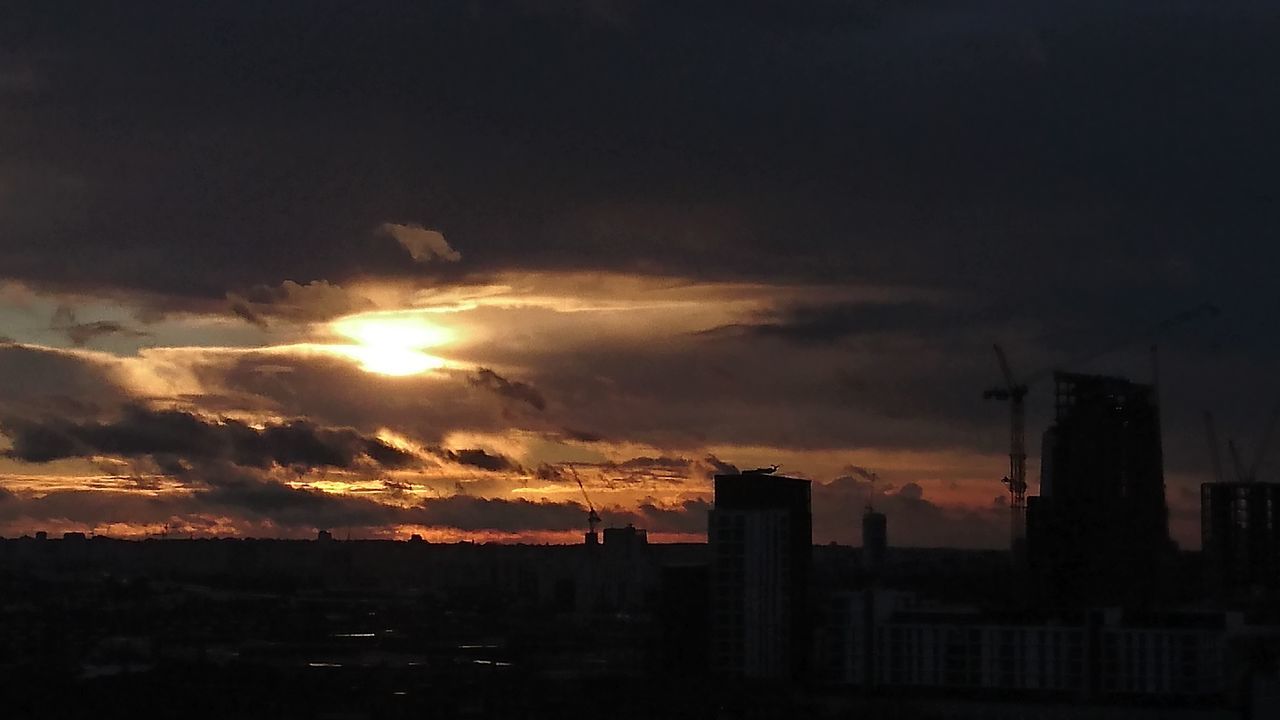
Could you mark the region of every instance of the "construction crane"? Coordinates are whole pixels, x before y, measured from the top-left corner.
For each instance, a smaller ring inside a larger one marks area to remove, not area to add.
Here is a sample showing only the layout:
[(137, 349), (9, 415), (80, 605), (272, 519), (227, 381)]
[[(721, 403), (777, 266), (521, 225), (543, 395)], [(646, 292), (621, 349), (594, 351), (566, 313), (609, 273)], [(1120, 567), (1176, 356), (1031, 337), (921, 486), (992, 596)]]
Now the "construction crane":
[[(1025, 540), (1025, 519), (1027, 482), (1026, 473), (1025, 422), (1025, 399), (1030, 384), (1052, 373), (1052, 368), (1045, 368), (1018, 380), (1012, 372), (1006, 355), (1000, 344), (994, 346), (1005, 385), (985, 390), (983, 398), (1007, 401), (1010, 406), (1010, 463), (1008, 475), (1002, 480), (1010, 494), (1011, 526), (1011, 548), (1015, 555), (1020, 552)], [(1172, 316), (1159, 323), (1146, 335), (1154, 339), (1165, 332), (1203, 316), (1217, 317), (1221, 311), (1209, 302), (1201, 304)], [(1072, 365), (1087, 362), (1130, 345), (1130, 338), (1072, 360)], [(1157, 373), (1155, 362), (1155, 346), (1152, 345), (1153, 374)]]
[[(1227, 446), (1237, 482), (1245, 483), (1256, 482), (1269, 450), (1277, 426), (1280, 422), (1280, 402), (1274, 408), (1265, 426), (1251, 464), (1246, 465), (1241, 455), (1241, 450), (1233, 438), (1228, 439)], [(1204, 414), (1215, 481), (1224, 482), (1217, 435), (1212, 414), (1206, 410)]]
[(1004, 380), (1004, 386), (988, 389), (983, 394), (984, 399), (1007, 401), (1010, 407), (1010, 430), (1009, 473), (1002, 481), (1008, 488), (1010, 495), (1011, 523), (1011, 548), (1017, 553), (1025, 538), (1026, 477), (1025, 422), (1025, 398), (1028, 391), (1028, 385), (1015, 379), (1004, 350), (997, 343), (994, 347)]
[(588, 517), (589, 535), (594, 536), (598, 526), (602, 521), (587, 493), (585, 487), (578, 474), (573, 464), (567, 465), (571, 471), (589, 509)]
[(1255, 482), (1261, 469), (1262, 464), (1269, 450), (1277, 423), (1280, 419), (1280, 403), (1276, 404), (1260, 439), (1253, 463), (1250, 468), (1248, 478), (1249, 482)]
[(1234, 439), (1228, 439), (1227, 445), (1238, 482), (1249, 482), (1250, 480), (1246, 471), (1237, 446)]
[(1206, 410), (1203, 414), (1210, 453), (1210, 457), (1214, 480), (1219, 483), (1225, 482), (1225, 477), (1223, 471), (1220, 449), (1216, 427), (1212, 413)]

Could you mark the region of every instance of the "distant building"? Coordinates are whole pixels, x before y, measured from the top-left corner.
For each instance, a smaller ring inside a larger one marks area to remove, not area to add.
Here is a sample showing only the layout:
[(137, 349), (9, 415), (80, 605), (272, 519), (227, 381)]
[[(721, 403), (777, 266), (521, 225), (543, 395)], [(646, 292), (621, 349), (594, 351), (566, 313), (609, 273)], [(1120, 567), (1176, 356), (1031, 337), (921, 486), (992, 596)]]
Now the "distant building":
[(869, 575), (876, 575), (882, 570), (887, 552), (887, 519), (884, 514), (876, 511), (868, 505), (862, 519), (862, 562), (863, 570)]
[(327, 530), (319, 530), (317, 534), (317, 540), (321, 542), (325, 542), (332, 541), (332, 533)]
[(639, 529), (630, 524), (624, 527), (606, 528), (603, 532), (603, 541), (607, 552), (628, 552), (639, 551), (647, 545), (647, 530)]
[(1055, 422), (1044, 435), (1040, 496), (1028, 499), (1028, 556), (1033, 569), (1042, 581), (1045, 598), (1068, 604), (1120, 601), (1154, 586), (1154, 577), (1171, 553), (1163, 475), (1161, 436), (1158, 408), (1153, 387), (1120, 378), (1064, 373), (1055, 373)]
[(715, 504), (709, 519), (709, 541), (711, 548), (712, 669), (721, 676), (783, 681), (804, 676), (810, 651), (808, 591), (812, 554), (810, 482), (759, 472), (715, 476)]
[(591, 554), (595, 600), (592, 605), (595, 609), (609, 611), (639, 611), (649, 599), (645, 593), (657, 582), (656, 569), (653, 565), (648, 550), (647, 531), (630, 525), (623, 527), (605, 528), (602, 533), (603, 546)]
[(1280, 484), (1253, 482), (1218, 482), (1201, 484), (1201, 525), (1202, 553), (1208, 586), (1213, 593), (1230, 595), (1255, 589), (1280, 589)]

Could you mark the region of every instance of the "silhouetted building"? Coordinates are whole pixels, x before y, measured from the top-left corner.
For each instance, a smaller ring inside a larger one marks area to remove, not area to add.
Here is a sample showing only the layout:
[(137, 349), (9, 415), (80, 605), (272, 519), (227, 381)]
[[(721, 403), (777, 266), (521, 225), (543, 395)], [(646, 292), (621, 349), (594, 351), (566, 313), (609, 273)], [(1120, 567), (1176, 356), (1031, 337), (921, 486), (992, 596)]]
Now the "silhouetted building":
[(608, 552), (632, 552), (641, 551), (643, 547), (647, 546), (647, 530), (639, 529), (630, 524), (625, 527), (617, 528), (606, 528), (603, 532), (604, 544)]
[(803, 676), (809, 655), (808, 590), (812, 552), (810, 481), (777, 476), (762, 471), (715, 476), (715, 507), (710, 513), (709, 536), (712, 554), (712, 665), (716, 673), (731, 677), (782, 680)]
[(1201, 490), (1201, 518), (1202, 554), (1209, 588), (1215, 593), (1232, 594), (1253, 589), (1280, 589), (1280, 517), (1280, 484), (1251, 482), (1202, 483)]
[(590, 580), (596, 588), (592, 606), (600, 610), (612, 611), (621, 610), (636, 611), (642, 608), (648, 599), (645, 594), (656, 582), (654, 569), (648, 550), (647, 531), (630, 525), (623, 527), (605, 528), (602, 534), (603, 546), (590, 553)]
[(862, 560), (863, 570), (870, 575), (877, 575), (883, 567), (887, 548), (887, 519), (885, 515), (868, 506), (862, 518)]
[(1030, 498), (1028, 506), (1028, 551), (1031, 564), (1042, 581), (1046, 598), (1067, 604), (1132, 599), (1153, 586), (1153, 580), (1171, 553), (1164, 488), (1160, 423), (1153, 387), (1118, 378), (1056, 372), (1056, 422), (1044, 435), (1040, 496)]
[(332, 533), (327, 530), (319, 530), (317, 533), (317, 540), (323, 542), (332, 541)]

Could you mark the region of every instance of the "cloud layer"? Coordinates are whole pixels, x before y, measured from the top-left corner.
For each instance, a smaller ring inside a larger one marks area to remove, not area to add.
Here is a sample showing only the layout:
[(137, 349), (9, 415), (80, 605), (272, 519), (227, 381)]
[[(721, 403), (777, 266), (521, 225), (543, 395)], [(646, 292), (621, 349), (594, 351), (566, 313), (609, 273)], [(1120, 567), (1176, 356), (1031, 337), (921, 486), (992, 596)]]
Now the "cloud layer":
[(61, 417), (41, 420), (12, 419), (0, 421), (0, 431), (9, 437), (13, 447), (4, 453), (10, 458), (37, 463), (61, 459), (104, 455), (122, 458), (169, 458), (198, 462), (223, 461), (250, 467), (351, 468), (363, 459), (388, 468), (404, 467), (415, 461), (413, 455), (374, 438), (365, 437), (349, 429), (324, 428), (303, 419), (255, 427), (231, 418), (206, 419), (178, 410), (154, 410), (128, 405), (120, 418), (107, 422), (74, 422)]

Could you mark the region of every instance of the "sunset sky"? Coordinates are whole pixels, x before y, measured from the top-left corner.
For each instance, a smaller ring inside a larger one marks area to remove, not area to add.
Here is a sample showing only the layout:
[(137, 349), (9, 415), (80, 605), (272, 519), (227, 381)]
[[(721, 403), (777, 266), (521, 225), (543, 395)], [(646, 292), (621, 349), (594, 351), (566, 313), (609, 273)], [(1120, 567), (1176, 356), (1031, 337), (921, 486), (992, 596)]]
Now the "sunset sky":
[[(340, 536), (580, 542), (587, 512), (575, 471), (608, 525), (635, 523), (660, 541), (704, 538), (712, 473), (779, 464), (783, 473), (813, 480), (814, 542), (858, 543), (858, 518), (869, 499), (888, 514), (892, 545), (1005, 546), (1008, 407), (981, 398), (1001, 378), (991, 344), (1002, 343), (1019, 375), (1056, 367), (1152, 378), (1148, 345), (1159, 342), (1170, 528), (1183, 546), (1198, 547), (1198, 484), (1210, 478), (1201, 412), (1209, 408), (1251, 459), (1270, 408), (1280, 399), (1277, 269), (1280, 265), (1280, 6), (1266, 2), (803, 2), (667, 3), (621, 0), (370, 3), (330, 2), (43, 2), (0, 6), (0, 536), (79, 530), (120, 537), (172, 534), (307, 537), (324, 528)], [(1028, 396), (1032, 478), (1053, 395), (1043, 379)], [(1165, 321), (1208, 301), (1222, 312), (1177, 325)]]

